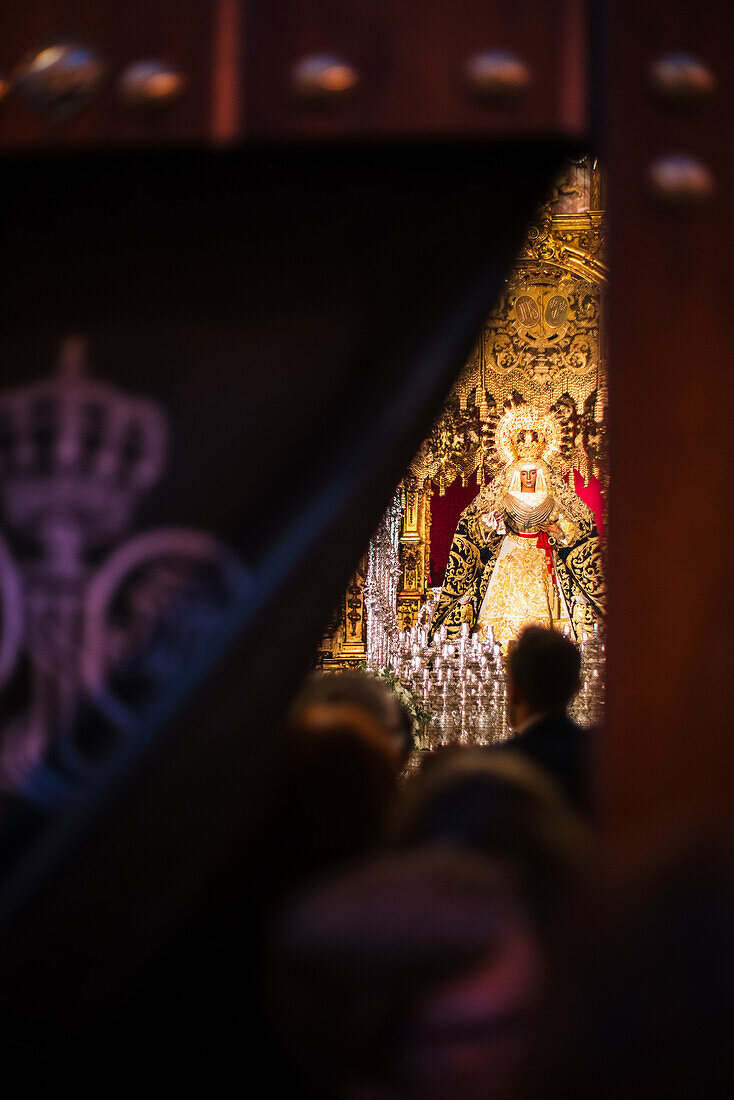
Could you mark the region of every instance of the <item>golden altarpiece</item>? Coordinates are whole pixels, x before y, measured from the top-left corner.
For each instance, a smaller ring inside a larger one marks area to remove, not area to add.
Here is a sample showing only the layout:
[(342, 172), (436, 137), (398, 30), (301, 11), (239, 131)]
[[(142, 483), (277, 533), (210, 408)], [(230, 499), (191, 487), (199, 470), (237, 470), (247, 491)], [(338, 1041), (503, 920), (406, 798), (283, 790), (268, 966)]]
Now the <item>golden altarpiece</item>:
[[(607, 395), (603, 329), (605, 284), (604, 243), (605, 220), (598, 163), (586, 157), (569, 161), (550, 196), (537, 213), (500, 298), (433, 428), (413, 461), (376, 536), (384, 551), (376, 554), (373, 545), (360, 563), (322, 640), (317, 662), (324, 670), (388, 662), (390, 654), (369, 652), (370, 609), (384, 614), (391, 609), (402, 632), (414, 626), (426, 604), (437, 597), (436, 579), (431, 577), (431, 522), (452, 485), (473, 486), (475, 494), (500, 468), (494, 433), (504, 413), (523, 405), (546, 417), (550, 414), (557, 429), (559, 467), (579, 495), (595, 494), (594, 512), (601, 532), (608, 479), (604, 424)], [(456, 526), (458, 513), (448, 519)]]

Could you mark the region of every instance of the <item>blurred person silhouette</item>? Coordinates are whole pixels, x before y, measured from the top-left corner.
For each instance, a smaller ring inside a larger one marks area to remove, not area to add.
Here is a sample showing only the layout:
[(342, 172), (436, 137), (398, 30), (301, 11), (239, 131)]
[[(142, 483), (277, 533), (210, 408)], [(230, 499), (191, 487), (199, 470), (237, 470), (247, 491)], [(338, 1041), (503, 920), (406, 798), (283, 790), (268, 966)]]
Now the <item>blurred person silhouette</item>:
[(321, 1094), (351, 1100), (492, 1100), (506, 1095), (525, 1053), (543, 983), (543, 953), (535, 930), (506, 870), (481, 857), (435, 847), (381, 858), (323, 884), (293, 902), (273, 935), (270, 986), (273, 1011), (298, 1058), (306, 1080), (315, 1083)]
[(555, 782), (526, 756), (510, 751), (489, 753), (481, 749), (463, 749), (451, 754), (420, 772), (407, 786), (400, 801), (394, 807), (387, 830), (388, 844), (403, 849), (438, 843), (481, 854), (501, 863), (513, 877), (524, 903), (545, 937), (554, 933), (563, 920), (567, 904), (584, 882), (589, 863), (590, 847), (589, 829)]
[(467, 752), (467, 746), (454, 742), (452, 743), (440, 744), (428, 751), (422, 753), (418, 766), (412, 778), (424, 777), (435, 769), (443, 766), (451, 758), (463, 755)]
[(291, 718), (280, 747), (279, 761), (269, 813), (264, 848), (264, 876), (269, 884), (268, 894), (275, 904), (301, 884), (371, 851), (383, 833), (385, 818), (396, 794), (402, 761), (396, 743), (362, 710), (349, 706), (302, 706)]
[(594, 736), (571, 719), (566, 710), (580, 686), (580, 655), (577, 646), (563, 634), (542, 627), (530, 626), (523, 631), (508, 657), (508, 704), (510, 723), (514, 731), (513, 736), (501, 745), (492, 746), (488, 752), (502, 752), (508, 749), (523, 754), (546, 772), (562, 788), (573, 805), (584, 813), (590, 811), (590, 739)]
[[(383, 832), (386, 813), (398, 788), (400, 760), (396, 746), (377, 723), (355, 707), (303, 707), (282, 729), (267, 731), (276, 739), (276, 757), (264, 778), (268, 795), (254, 832), (249, 817), (238, 842), (222, 852), (213, 899), (213, 912), (192, 919), (186, 934), (194, 945), (207, 941), (207, 953), (194, 950), (198, 971), (180, 967), (180, 950), (173, 952), (155, 986), (168, 1020), (179, 1011), (181, 1033), (186, 1035), (186, 1058), (202, 1060), (199, 1031), (212, 1041), (206, 1027), (190, 1027), (190, 981), (207, 992), (216, 985), (215, 973), (228, 974), (240, 1009), (232, 1013), (239, 1022), (241, 1044), (222, 1046), (221, 1056), (250, 1096), (297, 1096), (301, 1100), (324, 1100), (322, 1091), (311, 1091), (271, 1024), (264, 998), (265, 947), (270, 926), (295, 895), (371, 854)], [(132, 1029), (144, 1019), (146, 1034), (154, 1035), (158, 1003), (149, 995), (138, 1006)], [(267, 1086), (262, 1085), (263, 1066), (267, 1075)], [(235, 1030), (226, 1027), (224, 1034), (231, 1037)]]
[(354, 708), (370, 717), (394, 744), (398, 750), (401, 766), (406, 765), (414, 749), (413, 719), (394, 691), (382, 680), (366, 672), (345, 670), (334, 673), (312, 673), (305, 682), (292, 707), (292, 713), (297, 716), (300, 712), (314, 708), (347, 707)]
[(731, 1097), (734, 1076), (734, 880), (730, 850), (702, 845), (657, 860), (657, 865), (626, 879), (609, 876), (569, 926), (565, 948), (552, 963), (546, 1002), (540, 1016), (539, 1038), (518, 1081), (517, 1100), (650, 1100), (651, 1096), (674, 1100), (716, 1100)]

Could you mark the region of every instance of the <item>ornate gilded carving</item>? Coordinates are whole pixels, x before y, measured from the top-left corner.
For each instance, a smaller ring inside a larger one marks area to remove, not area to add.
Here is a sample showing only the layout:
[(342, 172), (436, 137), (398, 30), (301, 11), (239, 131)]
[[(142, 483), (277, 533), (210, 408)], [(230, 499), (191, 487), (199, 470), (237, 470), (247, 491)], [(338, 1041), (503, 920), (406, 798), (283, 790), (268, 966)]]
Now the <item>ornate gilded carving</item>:
[(572, 161), (535, 218), (516, 266), (506, 281), (505, 288), (444, 408), (412, 464), (411, 473), (418, 484), (435, 484), (441, 493), (459, 476), (464, 485), (475, 470), (481, 486), (499, 470), (493, 435), (500, 415), (511, 405), (526, 402), (556, 415), (564, 433), (561, 454), (567, 469), (576, 468), (586, 481), (592, 473), (606, 482), (606, 454), (602, 440), (606, 392), (602, 325), (603, 287), (607, 275), (603, 260), (604, 214), (592, 205), (600, 200), (600, 178), (597, 164), (583, 158)]
[(402, 546), (402, 552), (401, 557), (402, 561), (404, 588), (411, 590), (419, 590), (422, 580), (422, 554), (420, 550), (417, 546)]
[(363, 558), (353, 576), (342, 599), (333, 612), (323, 636), (317, 657), (318, 666), (327, 669), (342, 667), (359, 667), (366, 655), (365, 613), (363, 592), (366, 573), (366, 558)]
[(347, 589), (346, 637), (350, 642), (356, 638), (361, 640), (361, 627), (364, 620), (364, 604), (362, 590), (355, 577)]
[(500, 299), (497, 310), (487, 325), (469, 366), (469, 377), (461, 380), (456, 390), (461, 408), (480, 389), (486, 393), (486, 405), (504, 403), (517, 392), (525, 399), (546, 409), (567, 393), (580, 405), (598, 384), (599, 362), (599, 298), (585, 281), (566, 275), (559, 279), (558, 273), (541, 264), (534, 269), (517, 272)]
[(438, 486), (440, 494), (459, 476), (465, 485), (477, 464), (478, 454), (481, 444), (481, 424), (474, 409), (467, 410), (465, 402), (463, 408), (452, 400), (444, 409), (421, 448), (420, 476), (424, 482), (429, 480)]
[(416, 622), (425, 598), (421, 595), (413, 595), (399, 594), (397, 601), (397, 611), (399, 624), (401, 630), (409, 630)]
[[(445, 405), (414, 460), (403, 484), (403, 520), (400, 538), (401, 581), (396, 605), (402, 630), (413, 625), (429, 590), (430, 499), (435, 486), (440, 495), (458, 478), (464, 485), (475, 472), (480, 486), (488, 483), (500, 468), (494, 437), (498, 422), (509, 406), (527, 403), (555, 416), (561, 428), (559, 471), (576, 469), (586, 481), (595, 474), (606, 488), (608, 472), (603, 426), (607, 394), (603, 342), (603, 293), (607, 275), (604, 259), (605, 219), (602, 209), (602, 182), (598, 164), (589, 157), (572, 159), (533, 221), (515, 266), (507, 279), (502, 294)], [(345, 629), (364, 629), (354, 616), (365, 615), (356, 588), (365, 581), (358, 573), (347, 596), (355, 605), (346, 607)], [(337, 664), (343, 649), (335, 643), (330, 649)]]
[(430, 500), (432, 492), (430, 486), (421, 486), (414, 477), (408, 476), (403, 481), (404, 510), (400, 536), (400, 558), (402, 574), (397, 607), (401, 629), (409, 629), (414, 623), (425, 598), (429, 578), (430, 532)]

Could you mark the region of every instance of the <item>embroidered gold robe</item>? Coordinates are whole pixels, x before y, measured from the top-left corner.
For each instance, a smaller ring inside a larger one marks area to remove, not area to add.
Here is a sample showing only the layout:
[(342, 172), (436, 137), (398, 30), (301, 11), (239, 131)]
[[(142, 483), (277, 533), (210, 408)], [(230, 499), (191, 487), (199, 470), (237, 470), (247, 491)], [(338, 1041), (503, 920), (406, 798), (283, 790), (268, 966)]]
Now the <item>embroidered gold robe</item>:
[[(530, 622), (555, 628), (569, 622), (574, 633), (603, 616), (605, 591), (600, 543), (593, 514), (561, 477), (541, 461), (536, 462), (548, 491), (526, 495), (529, 502), (538, 506), (522, 509), (522, 497), (509, 491), (515, 463), (484, 488), (461, 515), (452, 545), (445, 579), (431, 626), (431, 634), (445, 624), (449, 637), (457, 634), (463, 621), (483, 634), (490, 626), (494, 636), (504, 649)], [(562, 537), (544, 537), (542, 529), (549, 520), (561, 529)]]

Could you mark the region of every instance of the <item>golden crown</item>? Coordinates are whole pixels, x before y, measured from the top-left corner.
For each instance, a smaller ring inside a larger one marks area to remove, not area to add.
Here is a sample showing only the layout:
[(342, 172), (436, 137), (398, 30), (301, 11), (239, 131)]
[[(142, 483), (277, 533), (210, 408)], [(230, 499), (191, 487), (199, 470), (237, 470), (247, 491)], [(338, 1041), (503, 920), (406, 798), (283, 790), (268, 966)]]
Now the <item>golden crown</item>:
[(501, 418), (495, 431), (495, 446), (499, 457), (506, 466), (520, 459), (549, 461), (560, 452), (562, 438), (560, 425), (553, 413), (544, 413), (536, 407), (529, 404), (523, 404), (510, 408)]

